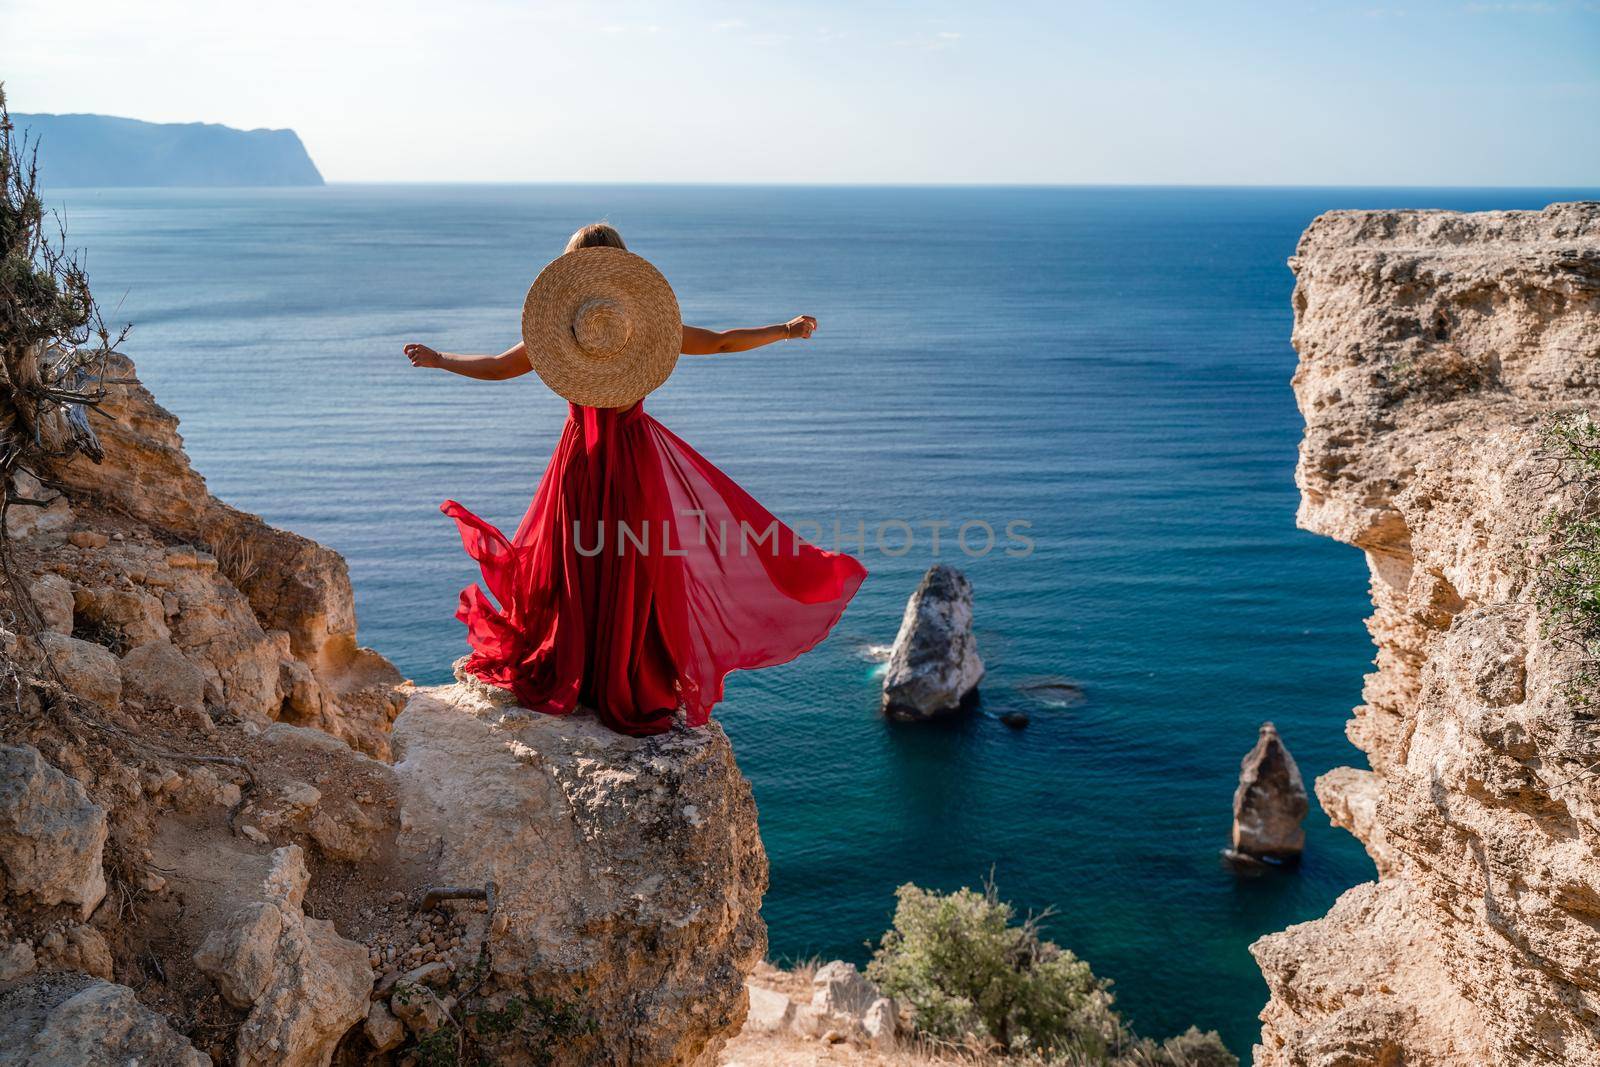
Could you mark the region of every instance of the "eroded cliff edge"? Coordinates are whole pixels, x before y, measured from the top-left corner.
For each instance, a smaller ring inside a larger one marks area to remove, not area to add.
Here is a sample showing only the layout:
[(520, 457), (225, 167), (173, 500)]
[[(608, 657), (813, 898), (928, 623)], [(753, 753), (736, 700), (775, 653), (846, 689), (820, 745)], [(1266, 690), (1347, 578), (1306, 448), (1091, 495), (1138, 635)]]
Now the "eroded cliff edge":
[(411, 686), (378, 652), (358, 647), (349, 575), (338, 554), (216, 500), (185, 455), (175, 419), (138, 383), (132, 363), (115, 356), (99, 435), (106, 457), (53, 465), (54, 487), (26, 478), (9, 513), (8, 580), (0, 583), (0, 1065), (230, 1062), (251, 1067), (412, 1062), (707, 1064), (746, 1013), (745, 979), (767, 945), (759, 908), (768, 875), (750, 789), (719, 726), (637, 740), (610, 733), (585, 714), (559, 719), (524, 712), (479, 685)]
[(1580, 686), (1584, 652), (1552, 630), (1539, 605), (1537, 560), (1551, 535), (1548, 519), (1584, 491), (1583, 480), (1560, 477), (1542, 432), (1562, 412), (1600, 409), (1600, 203), (1554, 205), (1541, 212), (1332, 212), (1313, 221), (1294, 255), (1295, 391), (1307, 425), (1298, 468), (1301, 526), (1362, 548), (1370, 565), (1376, 664), (1346, 733), (1370, 760), (1370, 770), (1338, 768), (1316, 782), (1322, 806), (1366, 845), (1380, 877), (1343, 895), (1327, 916), (1262, 939), (1252, 948), (1271, 989), (1257, 1064), (1600, 1064), (1600, 733)]

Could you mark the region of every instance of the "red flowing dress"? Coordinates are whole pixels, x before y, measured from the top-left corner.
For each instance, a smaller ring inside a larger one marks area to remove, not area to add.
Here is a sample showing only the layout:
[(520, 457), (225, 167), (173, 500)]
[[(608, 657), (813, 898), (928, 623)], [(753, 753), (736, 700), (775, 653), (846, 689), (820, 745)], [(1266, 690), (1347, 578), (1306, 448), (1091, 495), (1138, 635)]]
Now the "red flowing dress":
[(563, 433), (526, 514), (512, 539), (452, 500), (441, 506), (457, 523), (466, 551), (479, 563), (484, 582), (462, 590), (457, 615), (467, 626), (472, 653), (464, 666), (483, 681), (514, 691), (524, 708), (566, 715), (580, 704), (593, 708), (606, 725), (625, 734), (650, 735), (670, 729), (676, 709), (682, 708), (688, 725), (704, 725), (730, 671), (782, 664), (810, 650), (830, 632), (867, 573), (857, 559), (810, 545), (637, 404), (622, 410), (571, 405)]

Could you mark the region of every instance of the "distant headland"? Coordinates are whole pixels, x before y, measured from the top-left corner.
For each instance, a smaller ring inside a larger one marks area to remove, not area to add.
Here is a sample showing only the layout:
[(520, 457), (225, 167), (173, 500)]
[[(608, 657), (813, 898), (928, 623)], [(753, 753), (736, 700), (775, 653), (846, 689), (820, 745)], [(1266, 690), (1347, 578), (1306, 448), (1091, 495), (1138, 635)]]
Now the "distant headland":
[(95, 114), (11, 114), (13, 124), (37, 142), (41, 186), (46, 188), (82, 186), (321, 186), (324, 180), (295, 131), (287, 129), (242, 130), (216, 124), (200, 123), (163, 124)]

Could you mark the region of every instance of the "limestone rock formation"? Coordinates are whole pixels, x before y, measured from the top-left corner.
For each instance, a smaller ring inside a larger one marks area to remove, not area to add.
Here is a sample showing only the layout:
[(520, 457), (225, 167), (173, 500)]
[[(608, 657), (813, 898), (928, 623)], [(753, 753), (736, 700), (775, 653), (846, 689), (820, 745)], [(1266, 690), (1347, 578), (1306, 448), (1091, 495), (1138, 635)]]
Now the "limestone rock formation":
[(36, 747), (26, 745), (0, 745), (0, 868), (4, 873), (4, 886), (10, 893), (28, 896), (42, 905), (69, 904), (76, 907), (81, 917), (87, 918), (104, 897), (107, 890), (101, 859), (108, 832), (105, 810), (90, 801), (82, 785), (44, 761)]
[(985, 671), (973, 632), (972, 588), (969, 581), (958, 570), (938, 563), (927, 571), (907, 604), (903, 620), (891, 652), (883, 683), (883, 709), (888, 716), (901, 722), (928, 719), (959, 710), (973, 698)]
[(293, 844), (273, 851), (272, 864), (258, 896), (239, 907), (226, 924), (212, 931), (194, 954), (194, 965), (213, 979), (231, 1005), (251, 1009), (238, 1035), (238, 1067), (311, 1067), (328, 1063), (336, 1043), (349, 1028), (366, 1018), (374, 977), (365, 947), (339, 936), (331, 922), (306, 917), (301, 907), (310, 879), (301, 848)]
[(82, 578), (104, 575), (104, 582), (76, 581), (75, 602), (80, 627), (108, 634), (130, 650), (153, 640), (169, 639), (208, 678), (212, 703), (225, 702), (237, 713), (316, 726), (371, 754), (385, 756), (386, 727), (400, 707), (388, 696), (402, 678), (378, 653), (357, 647), (353, 597), (344, 560), (325, 546), (269, 525), (214, 498), (184, 452), (176, 421), (137, 381), (131, 360), (115, 355), (108, 374), (132, 383), (110, 391), (102, 409), (110, 418), (96, 423), (106, 457), (99, 463), (76, 460), (53, 472), (67, 487), (77, 510), (106, 506), (165, 535), (154, 544), (129, 529), (108, 544), (83, 550)]
[(1334, 212), (1313, 221), (1293, 258), (1297, 397), (1307, 425), (1297, 474), (1303, 526), (1362, 548), (1370, 566), (1377, 662), (1347, 733), (1370, 761), (1371, 770), (1340, 769), (1317, 781), (1318, 796), (1330, 817), (1362, 839), (1378, 866), (1379, 880), (1347, 892), (1325, 917), (1264, 938), (1252, 948), (1272, 990), (1255, 1062), (1260, 1065), (1356, 1063), (1600, 1065), (1600, 782), (1593, 773), (1600, 747), (1582, 699), (1583, 655), (1542, 617), (1529, 558), (1550, 537), (1546, 516), (1572, 503), (1584, 484), (1557, 475), (1540, 433), (1554, 411), (1600, 408), (1600, 204), (1558, 204), (1539, 212)]
[(428, 859), (437, 883), (495, 887), (495, 909), (486, 944), (489, 969), (499, 989), (489, 1007), (513, 997), (551, 997), (567, 1003), (594, 1028), (561, 1053), (561, 1063), (695, 1064), (711, 1062), (726, 1035), (737, 1030), (745, 1013), (744, 977), (766, 951), (765, 928), (758, 911), (768, 875), (750, 790), (718, 725), (635, 739), (612, 733), (587, 714), (553, 718), (496, 699), (481, 685), (418, 690), (393, 727), (403, 850)]
[(157, 1014), (142, 1006), (128, 987), (83, 976), (58, 973), (40, 976), (0, 993), (0, 1067), (127, 1067), (133, 1063), (179, 1067), (210, 1067), (212, 1060), (175, 1031)]
[(1240, 779), (1234, 797), (1230, 857), (1283, 862), (1296, 860), (1304, 849), (1304, 832), (1301, 824), (1309, 810), (1309, 798), (1297, 765), (1270, 721), (1260, 727), (1257, 742), (1241, 763)]
[[(417, 1062), (460, 1043), (468, 1060), (513, 1065), (540, 1062), (548, 1045), (559, 1063), (707, 1064), (744, 1015), (743, 979), (766, 947), (759, 906), (767, 875), (749, 789), (717, 727), (634, 741), (607, 732), (585, 715), (556, 719), (530, 714), (480, 685), (418, 692), (376, 653), (356, 647), (349, 583), (338, 555), (213, 500), (183, 454), (173, 420), (136, 384), (112, 387), (99, 467), (82, 459), (55, 472), (65, 492), (33, 482), (21, 490), (47, 507), (14, 506), (7, 517), (12, 581), (0, 581), (0, 909), (0, 997), (0, 1050), (0, 1063), (232, 1063), (240, 1066)], [(131, 365), (118, 358), (111, 373), (131, 379)], [(411, 703), (391, 746), (391, 720)]]

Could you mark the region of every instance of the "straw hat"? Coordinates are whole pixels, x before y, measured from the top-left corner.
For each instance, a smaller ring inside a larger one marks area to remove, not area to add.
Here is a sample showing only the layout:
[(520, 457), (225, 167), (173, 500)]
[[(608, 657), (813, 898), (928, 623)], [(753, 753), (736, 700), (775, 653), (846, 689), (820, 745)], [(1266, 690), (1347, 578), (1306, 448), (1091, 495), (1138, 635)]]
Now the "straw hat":
[(524, 306), (522, 325), (528, 360), (548, 388), (579, 405), (604, 408), (627, 408), (663, 383), (672, 372), (681, 350), (682, 326), (678, 303), (666, 279), (644, 258), (614, 247), (586, 247), (565, 254), (547, 265), (530, 287)]

